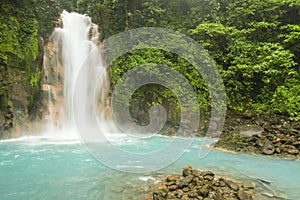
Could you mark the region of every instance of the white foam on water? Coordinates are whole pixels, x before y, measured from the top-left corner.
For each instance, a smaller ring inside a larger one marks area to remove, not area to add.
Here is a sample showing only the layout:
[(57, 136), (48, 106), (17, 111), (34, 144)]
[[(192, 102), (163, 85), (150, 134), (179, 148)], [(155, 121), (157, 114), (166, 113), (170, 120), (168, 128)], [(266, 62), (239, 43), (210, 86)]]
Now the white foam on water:
[(149, 180), (151, 180), (155, 181), (156, 179), (154, 177), (150, 176), (141, 176), (140, 178), (139, 176), (139, 180), (145, 181), (145, 182)]

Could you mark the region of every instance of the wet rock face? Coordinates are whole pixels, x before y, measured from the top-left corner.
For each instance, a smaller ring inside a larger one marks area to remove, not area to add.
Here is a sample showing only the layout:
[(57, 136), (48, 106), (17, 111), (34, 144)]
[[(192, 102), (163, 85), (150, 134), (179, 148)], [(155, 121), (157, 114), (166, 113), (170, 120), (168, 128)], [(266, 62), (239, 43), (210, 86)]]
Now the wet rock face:
[(3, 24), (2, 28), (3, 33), (6, 37), (1, 38), (3, 46), (0, 50), (1, 57), (0, 70), (0, 139), (7, 138), (14, 136), (18, 136), (18, 132), (19, 127), (24, 126), (28, 123), (39, 118), (39, 109), (41, 105), (41, 86), (40, 82), (43, 75), (43, 55), (44, 43), (48, 38), (52, 32), (54, 27), (53, 21), (60, 15), (61, 10), (55, 1), (43, 0), (36, 1), (30, 0), (20, 0), (16, 1), (6, 0), (2, 0), (0, 9), (1, 13), (0, 19)]
[(0, 134), (2, 138), (7, 138), (8, 136), (8, 134), (5, 134), (5, 132), (13, 127), (13, 121), (14, 117), (12, 112), (10, 110), (8, 106), (8, 111), (2, 110), (0, 110)]
[(165, 180), (163, 180), (162, 184), (158, 186), (155, 190), (152, 195), (152, 200), (162, 200), (187, 199), (185, 200), (194, 199), (213, 199), (217, 200), (230, 199), (251, 200), (254, 193), (254, 185), (250, 183), (239, 183), (229, 180), (222, 178), (216, 178), (214, 173), (210, 171), (201, 171), (193, 169), (189, 166), (183, 168), (182, 175), (173, 175), (167, 176)]

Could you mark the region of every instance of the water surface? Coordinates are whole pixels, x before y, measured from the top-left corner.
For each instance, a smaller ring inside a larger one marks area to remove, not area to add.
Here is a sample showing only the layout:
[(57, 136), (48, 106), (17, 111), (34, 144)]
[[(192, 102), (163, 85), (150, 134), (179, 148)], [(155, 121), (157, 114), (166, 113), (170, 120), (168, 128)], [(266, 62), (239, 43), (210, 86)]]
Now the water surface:
[[(91, 155), (89, 153), (77, 139), (58, 139), (39, 137), (24, 137), (19, 139), (0, 141), (0, 189), (1, 199), (6, 200), (14, 199), (18, 200), (29, 199), (94, 199), (143, 199), (150, 185), (156, 181), (157, 174), (174, 173), (179, 173), (184, 166), (189, 165), (202, 170), (207, 169), (211, 170), (219, 175), (223, 175), (240, 180), (252, 182), (259, 186), (259, 182), (254, 179), (262, 179), (271, 182), (267, 187), (270, 187), (263, 192), (274, 193), (287, 196), (290, 199), (299, 199), (300, 195), (299, 184), (300, 186), (300, 162), (273, 158), (262, 156), (257, 156), (242, 154), (234, 154), (226, 152), (212, 151), (203, 158), (199, 158), (199, 148), (203, 139), (196, 139), (180, 159), (168, 167), (152, 173), (134, 174), (119, 172), (105, 166)], [(148, 152), (152, 149), (157, 149), (161, 144), (165, 144), (171, 138), (155, 136), (150, 140), (145, 140), (142, 142), (117, 139), (113, 145), (119, 145), (120, 149), (124, 149), (130, 151), (143, 151)]]

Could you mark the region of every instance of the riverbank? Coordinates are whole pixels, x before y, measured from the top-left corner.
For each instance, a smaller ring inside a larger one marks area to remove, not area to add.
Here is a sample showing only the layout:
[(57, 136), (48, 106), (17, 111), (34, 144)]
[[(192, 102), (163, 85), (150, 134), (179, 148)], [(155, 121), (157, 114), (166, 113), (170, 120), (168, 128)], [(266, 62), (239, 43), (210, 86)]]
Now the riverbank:
[(300, 159), (300, 122), (290, 121), (283, 116), (273, 115), (275, 116), (262, 116), (247, 114), (243, 115), (238, 115), (227, 117), (222, 134), (215, 146), (218, 149), (227, 150), (233, 152), (240, 152), (260, 154), (285, 158), (290, 159)]

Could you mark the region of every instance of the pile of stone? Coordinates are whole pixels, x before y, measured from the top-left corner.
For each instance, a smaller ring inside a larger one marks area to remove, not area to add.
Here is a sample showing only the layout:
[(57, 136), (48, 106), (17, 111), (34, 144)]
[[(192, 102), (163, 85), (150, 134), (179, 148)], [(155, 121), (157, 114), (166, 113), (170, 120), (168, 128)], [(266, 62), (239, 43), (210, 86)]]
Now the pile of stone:
[(277, 156), (294, 159), (298, 159), (300, 156), (300, 134), (296, 133), (278, 133), (276, 134), (263, 132), (262, 134), (253, 135), (250, 137), (244, 137), (239, 134), (232, 134), (225, 137), (219, 140), (216, 146), (230, 150), (240, 152), (252, 152), (257, 154), (272, 155)]
[(252, 125), (249, 121), (245, 121), (250, 124), (245, 124), (243, 123), (240, 125), (235, 124), (225, 128), (223, 131), (223, 137), (221, 137), (216, 145), (217, 147), (226, 148), (224, 149), (240, 152), (252, 152), (257, 154), (272, 155), (288, 158), (296, 159), (300, 157), (300, 122), (289, 122), (285, 120), (281, 119), (266, 119), (261, 122), (252, 122)]
[(182, 175), (169, 175), (157, 188), (153, 193), (153, 200), (175, 200), (177, 199), (188, 200), (192, 199), (197, 200), (232, 200), (236, 199), (243, 200), (251, 200), (253, 196), (254, 192), (254, 185), (250, 183), (238, 183), (231, 180), (220, 177), (218, 179), (213, 172), (209, 171), (200, 171), (188, 166), (183, 169)]

